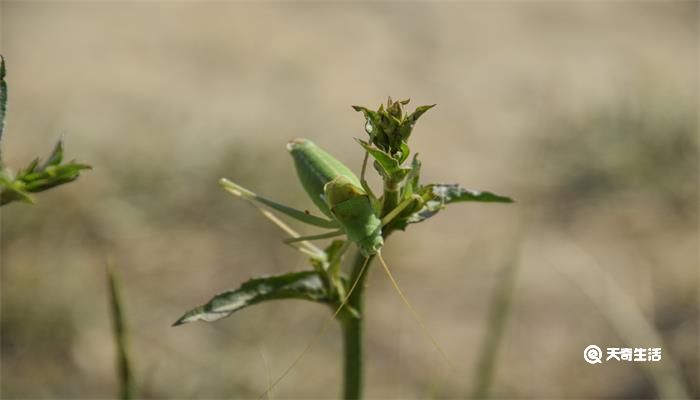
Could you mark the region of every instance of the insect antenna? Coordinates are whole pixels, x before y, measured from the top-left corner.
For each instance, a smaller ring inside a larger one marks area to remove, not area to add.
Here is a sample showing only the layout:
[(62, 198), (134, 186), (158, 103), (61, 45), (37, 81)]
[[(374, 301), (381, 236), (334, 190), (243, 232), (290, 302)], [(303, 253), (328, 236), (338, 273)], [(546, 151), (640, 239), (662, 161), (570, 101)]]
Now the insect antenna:
[(280, 376), (271, 383), (264, 393), (259, 396), (259, 399), (262, 399), (269, 394), (271, 390), (279, 384), (291, 371), (318, 340), (327, 330), (330, 325), (330, 322), (338, 316), (344, 307), (345, 307), (353, 292), (359, 283), (369, 263), (370, 257), (366, 257), (364, 262), (355, 280), (340, 304), (331, 317), (331, 318), (325, 320), (317, 332), (309, 341), (304, 349), (294, 360)]
[[(290, 227), (271, 212), (254, 202), (248, 197), (243, 196), (238, 191), (226, 189), (231, 193), (246, 200), (249, 204), (256, 208), (261, 214), (293, 238), (301, 238), (300, 234)], [(297, 250), (312, 257), (316, 257), (323, 253), (322, 250), (315, 246), (307, 240), (303, 240), (298, 243), (285, 243)]]
[(263, 396), (268, 400), (272, 400), (272, 383), (271, 372), (269, 364), (267, 359), (265, 355), (263, 347), (259, 347), (259, 352), (263, 362), (267, 375), (268, 388), (266, 392)]
[(451, 361), (445, 352), (427, 328), (418, 313), (407, 299), (390, 270), (379, 251), (377, 253), (377, 257), (395, 289), (411, 313), (413, 318), (420, 327), (423, 333), (431, 342), (444, 359), (448, 367), (453, 370)]

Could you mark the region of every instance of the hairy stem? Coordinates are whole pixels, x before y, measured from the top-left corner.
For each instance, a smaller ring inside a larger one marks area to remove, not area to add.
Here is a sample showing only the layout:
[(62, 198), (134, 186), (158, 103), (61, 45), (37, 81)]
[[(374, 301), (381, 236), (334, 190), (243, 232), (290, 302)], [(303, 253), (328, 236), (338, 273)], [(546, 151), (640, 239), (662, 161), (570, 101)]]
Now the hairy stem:
[(369, 265), (375, 256), (370, 256), (370, 260), (366, 260), (362, 254), (358, 252), (355, 259), (351, 273), (350, 282), (358, 282), (356, 287), (348, 300), (347, 304), (354, 309), (360, 314), (359, 318), (349, 318), (342, 320), (342, 324), (344, 343), (344, 384), (343, 399), (360, 399), (362, 396), (363, 384), (363, 321), (364, 317), (363, 308), (363, 304), (364, 282), (367, 275), (367, 267), (363, 268), (365, 262)]

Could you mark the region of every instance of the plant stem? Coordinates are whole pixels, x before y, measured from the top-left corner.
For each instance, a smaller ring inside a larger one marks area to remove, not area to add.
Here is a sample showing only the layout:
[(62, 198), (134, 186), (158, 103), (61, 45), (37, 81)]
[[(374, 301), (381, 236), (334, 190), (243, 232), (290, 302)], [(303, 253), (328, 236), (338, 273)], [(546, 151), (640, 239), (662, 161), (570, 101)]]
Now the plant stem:
[(388, 178), (384, 183), (384, 192), (382, 208), (381, 212), (381, 216), (383, 217), (390, 212), (396, 208), (400, 202), (400, 188), (399, 186), (400, 182), (397, 182), (392, 179)]
[[(366, 278), (369, 265), (375, 256), (370, 256), (370, 260), (366, 260), (364, 256), (358, 252), (355, 259), (351, 273), (350, 282), (358, 282), (356, 287), (348, 300), (347, 305), (355, 309), (361, 315), (357, 318), (349, 318), (342, 320), (342, 324), (344, 343), (344, 384), (343, 399), (359, 399), (362, 397), (363, 383), (363, 322), (364, 318), (363, 305), (364, 282)], [(366, 261), (367, 265), (363, 271), (363, 267)]]

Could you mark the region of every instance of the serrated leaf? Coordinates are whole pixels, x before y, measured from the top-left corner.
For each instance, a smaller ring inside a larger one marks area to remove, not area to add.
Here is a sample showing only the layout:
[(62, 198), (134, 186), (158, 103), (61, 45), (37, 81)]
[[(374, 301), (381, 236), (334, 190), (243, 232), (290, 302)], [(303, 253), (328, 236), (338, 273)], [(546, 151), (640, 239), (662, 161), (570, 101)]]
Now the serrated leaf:
[(424, 186), (421, 190), (423, 197), (428, 199), (420, 210), (414, 213), (407, 219), (407, 223), (419, 223), (435, 215), (447, 205), (452, 203), (473, 201), (478, 202), (488, 202), (511, 203), (514, 201), (510, 198), (485, 191), (479, 191), (462, 188), (458, 185), (454, 184), (432, 184)]
[(508, 197), (499, 195), (486, 191), (471, 190), (463, 188), (456, 184), (432, 184), (427, 186), (432, 189), (433, 194), (437, 197), (443, 200), (445, 204), (457, 202), (473, 201), (482, 202), (490, 202), (513, 203), (512, 199)]
[(301, 271), (275, 276), (258, 278), (254, 278), (244, 283), (237, 289), (223, 292), (215, 296), (208, 302), (187, 312), (172, 325), (175, 326), (195, 321), (212, 322), (230, 315), (235, 312), (244, 308), (264, 301), (284, 299), (301, 299), (324, 303), (332, 303), (335, 299), (330, 295), (322, 277), (317, 271)]

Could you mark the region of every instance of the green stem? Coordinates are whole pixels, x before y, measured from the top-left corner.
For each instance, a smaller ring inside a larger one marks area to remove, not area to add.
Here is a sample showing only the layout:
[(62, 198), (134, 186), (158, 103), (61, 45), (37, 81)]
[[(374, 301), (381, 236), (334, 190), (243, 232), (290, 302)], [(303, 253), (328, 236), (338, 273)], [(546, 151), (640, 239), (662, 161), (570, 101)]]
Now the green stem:
[[(363, 349), (362, 345), (363, 335), (363, 322), (364, 318), (363, 307), (363, 302), (364, 282), (366, 278), (369, 265), (374, 257), (372, 255), (368, 261), (363, 255), (358, 252), (355, 259), (351, 273), (350, 282), (358, 282), (356, 287), (348, 300), (348, 305), (356, 310), (361, 315), (357, 318), (349, 318), (342, 320), (342, 325), (344, 340), (344, 386), (343, 399), (359, 399), (362, 397), (363, 383)], [(366, 261), (367, 266), (362, 270)]]
[(381, 214), (382, 218), (393, 210), (399, 205), (400, 201), (400, 187), (399, 183), (391, 179), (387, 179), (384, 184), (384, 194)]
[[(352, 318), (342, 319), (342, 324), (344, 344), (344, 385), (343, 398), (347, 400), (362, 399), (363, 383), (363, 322), (365, 317), (363, 306), (364, 282), (371, 263), (374, 258), (374, 254), (367, 259), (362, 254), (358, 252), (354, 261), (349, 282), (357, 281), (357, 285), (348, 300), (347, 305), (355, 309), (359, 313), (359, 318)], [(383, 203), (380, 217), (383, 218), (398, 206), (400, 202), (400, 183), (388, 178), (384, 183)], [(383, 238), (386, 239), (393, 229), (386, 226), (382, 233)], [(363, 270), (364, 263), (367, 264)]]

